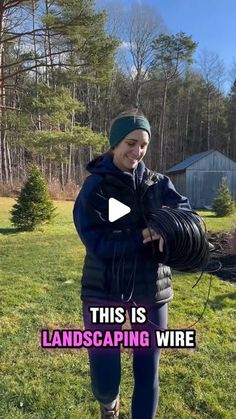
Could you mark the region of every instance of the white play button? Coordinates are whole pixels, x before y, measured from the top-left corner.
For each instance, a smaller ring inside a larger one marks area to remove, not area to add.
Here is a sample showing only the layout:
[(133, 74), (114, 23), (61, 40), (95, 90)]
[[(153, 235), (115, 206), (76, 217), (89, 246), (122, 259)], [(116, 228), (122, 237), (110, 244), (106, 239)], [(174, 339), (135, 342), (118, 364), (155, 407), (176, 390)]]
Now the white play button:
[(110, 222), (113, 222), (129, 213), (132, 210), (128, 206), (122, 203), (114, 198), (109, 198), (108, 217)]

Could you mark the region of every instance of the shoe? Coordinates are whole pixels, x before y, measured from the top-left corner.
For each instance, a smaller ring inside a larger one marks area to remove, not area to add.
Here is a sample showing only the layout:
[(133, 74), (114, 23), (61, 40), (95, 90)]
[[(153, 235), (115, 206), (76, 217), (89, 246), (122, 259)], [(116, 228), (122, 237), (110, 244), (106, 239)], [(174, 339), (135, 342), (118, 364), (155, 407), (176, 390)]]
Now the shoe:
[(119, 399), (117, 399), (116, 403), (113, 409), (108, 409), (101, 405), (100, 404), (101, 415), (101, 419), (119, 419)]

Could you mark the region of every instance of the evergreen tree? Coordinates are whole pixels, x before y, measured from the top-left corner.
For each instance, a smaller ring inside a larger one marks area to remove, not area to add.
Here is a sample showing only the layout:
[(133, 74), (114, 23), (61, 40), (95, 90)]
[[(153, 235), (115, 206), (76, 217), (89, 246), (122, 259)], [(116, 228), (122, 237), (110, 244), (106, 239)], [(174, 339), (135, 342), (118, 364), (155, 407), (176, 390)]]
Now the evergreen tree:
[(46, 222), (50, 222), (55, 215), (54, 213), (55, 209), (49, 195), (46, 182), (37, 166), (33, 165), (30, 172), (27, 180), (23, 186), (20, 194), (15, 205), (13, 207), (11, 211), (11, 221), (15, 226), (21, 230), (30, 231), (34, 230), (38, 226)]
[(235, 208), (235, 204), (232, 196), (228, 188), (226, 178), (222, 178), (222, 182), (219, 186), (216, 197), (214, 200), (213, 205), (213, 209), (216, 213), (217, 216), (221, 217), (232, 214), (234, 212)]

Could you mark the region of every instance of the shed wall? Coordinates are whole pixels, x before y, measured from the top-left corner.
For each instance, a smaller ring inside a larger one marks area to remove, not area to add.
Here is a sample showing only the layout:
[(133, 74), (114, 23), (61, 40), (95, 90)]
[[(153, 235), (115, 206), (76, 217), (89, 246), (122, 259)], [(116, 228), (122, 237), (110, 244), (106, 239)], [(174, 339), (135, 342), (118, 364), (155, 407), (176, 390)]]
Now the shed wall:
[(212, 171), (210, 170), (217, 171), (227, 171), (236, 170), (236, 164), (235, 162), (216, 150), (199, 160), (194, 163), (185, 170), (191, 169), (189, 170), (203, 170)]
[(175, 187), (178, 192), (183, 195), (186, 195), (186, 172), (182, 172), (180, 173), (176, 173), (168, 175), (174, 184)]
[(197, 208), (212, 207), (213, 201), (217, 193), (217, 190), (221, 181), (223, 177), (226, 177), (229, 189), (231, 193), (236, 201), (236, 170), (232, 171), (222, 170), (192, 170), (192, 167), (186, 171), (186, 194), (189, 198), (191, 204), (193, 208)]

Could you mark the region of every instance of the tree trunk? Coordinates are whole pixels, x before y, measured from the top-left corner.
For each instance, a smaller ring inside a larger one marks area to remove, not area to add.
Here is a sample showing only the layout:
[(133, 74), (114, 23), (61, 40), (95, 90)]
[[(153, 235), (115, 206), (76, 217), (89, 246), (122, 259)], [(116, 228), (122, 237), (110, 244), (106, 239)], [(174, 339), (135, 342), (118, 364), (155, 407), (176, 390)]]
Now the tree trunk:
[(9, 175), (8, 168), (7, 151), (7, 144), (6, 133), (5, 129), (4, 129), (1, 134), (2, 134), (3, 144), (3, 152), (2, 150), (3, 156), (3, 173), (4, 179), (7, 184), (9, 183)]
[(210, 144), (211, 130), (210, 121), (211, 117), (210, 119), (211, 105), (210, 97), (210, 93), (208, 90), (207, 97), (207, 150), (210, 150)]
[(138, 110), (140, 105), (141, 88), (141, 74), (140, 70), (137, 70), (137, 74), (134, 82), (135, 90), (135, 106)]
[(11, 153), (10, 148), (8, 142), (6, 142), (6, 146), (7, 156), (8, 165), (9, 181), (12, 188), (13, 185), (13, 179), (12, 164)]
[(61, 178), (61, 182), (62, 190), (64, 190), (65, 183), (64, 170), (64, 164), (62, 161), (60, 165)]
[(159, 128), (160, 144), (160, 170), (163, 170), (164, 156), (164, 132), (165, 122), (166, 106), (167, 98), (168, 82), (166, 79), (164, 82), (164, 89), (162, 101), (162, 110), (160, 120)]
[[(47, 41), (48, 52), (49, 56), (50, 67), (51, 79), (52, 83), (51, 83), (54, 88), (55, 86), (54, 71), (52, 54), (52, 50), (51, 37), (50, 31), (47, 27), (46, 33)], [(49, 15), (50, 13), (50, 6), (48, 0), (45, 0), (46, 15)]]
[(70, 144), (69, 147), (69, 158), (68, 165), (67, 178), (67, 182), (71, 182), (72, 178), (71, 179), (72, 171), (72, 160), (73, 148), (73, 144)]
[(182, 151), (182, 160), (186, 159), (185, 158), (185, 149), (187, 145), (188, 137), (189, 123), (189, 119), (190, 101), (190, 95), (188, 91), (187, 98), (187, 107), (186, 111), (185, 126), (185, 133), (184, 137), (185, 141), (183, 142)]
[[(0, 153), (1, 161), (0, 165), (1, 171), (1, 181), (7, 180), (6, 179), (7, 174), (6, 171), (6, 151), (5, 147), (6, 141), (6, 137), (5, 126), (3, 122), (2, 123), (5, 109), (5, 97), (4, 74), (4, 41), (3, 41), (5, 17), (4, 16), (4, 10), (2, 6), (0, 9)], [(5, 178), (4, 180), (4, 176), (3, 171), (5, 171)]]

